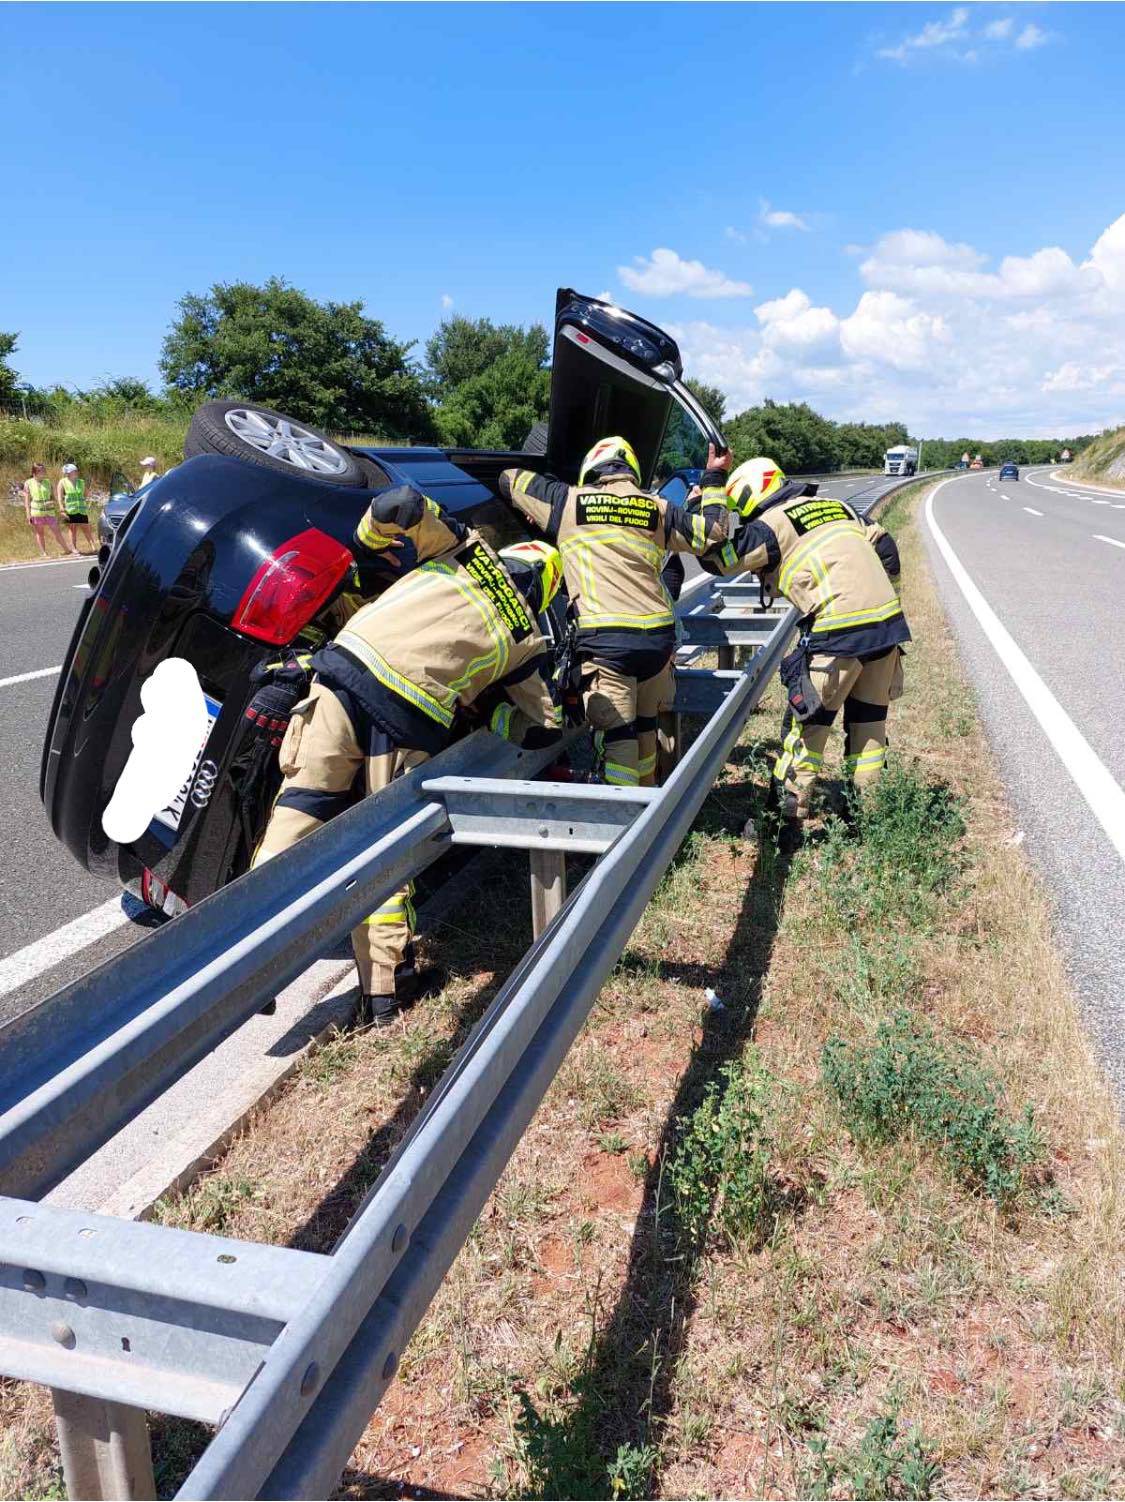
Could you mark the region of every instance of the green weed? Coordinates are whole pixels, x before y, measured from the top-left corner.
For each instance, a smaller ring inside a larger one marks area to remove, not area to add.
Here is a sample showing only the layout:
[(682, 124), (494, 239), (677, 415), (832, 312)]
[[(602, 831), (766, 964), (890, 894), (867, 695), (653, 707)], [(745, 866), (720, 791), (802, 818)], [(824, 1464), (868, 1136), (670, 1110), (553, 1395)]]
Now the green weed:
[(814, 1461), (800, 1488), (799, 1494), (810, 1499), (845, 1497), (874, 1500), (906, 1498), (929, 1499), (940, 1474), (940, 1468), (931, 1456), (924, 1437), (914, 1428), (901, 1433), (897, 1408), (893, 1406), (870, 1422), (857, 1447), (831, 1450), (823, 1437), (808, 1440)]
[(1000, 1202), (1011, 1201), (1027, 1187), (1029, 1170), (1042, 1158), (1042, 1144), (1030, 1108), (1016, 1121), (1004, 1111), (1001, 1084), (965, 1046), (940, 1042), (929, 1025), (903, 1008), (879, 1025), (872, 1045), (850, 1044), (837, 1037), (828, 1039), (822, 1054), (822, 1076), (838, 1098), (847, 1127), (856, 1140), (887, 1143), (911, 1131), (937, 1150), (957, 1179)]
[(739, 1059), (725, 1063), (717, 1078), (709, 1083), (702, 1100), (690, 1116), (680, 1119), (678, 1140), (665, 1174), (675, 1200), (677, 1223), (686, 1244), (700, 1251), (710, 1234), (729, 1245), (760, 1242), (767, 1229), (773, 1198), (768, 1170), (770, 1146), (763, 1132), (763, 1119), (772, 1095), (773, 1079), (757, 1060), (748, 1068)]

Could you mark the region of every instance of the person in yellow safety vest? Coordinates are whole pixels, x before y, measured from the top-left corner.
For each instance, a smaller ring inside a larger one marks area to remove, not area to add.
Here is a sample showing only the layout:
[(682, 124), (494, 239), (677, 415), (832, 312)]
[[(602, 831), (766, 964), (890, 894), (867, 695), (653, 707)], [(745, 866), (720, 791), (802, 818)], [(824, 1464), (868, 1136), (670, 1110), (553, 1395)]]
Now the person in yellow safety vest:
[(56, 499), (65, 516), (72, 550), (77, 553), (81, 551), (78, 546), (78, 531), (82, 531), (91, 553), (97, 552), (97, 546), (90, 528), (85, 479), (79, 474), (77, 465), (71, 461), (62, 466), (61, 477), (56, 487)]
[(33, 529), (39, 551), (46, 558), (45, 533), (49, 530), (59, 545), (61, 553), (65, 556), (74, 550), (68, 548), (59, 530), (59, 505), (56, 499), (42, 463), (33, 463), (31, 476), (23, 482), (21, 489), (27, 522)]
[[(559, 543), (571, 606), (577, 617), (576, 646), (586, 718), (592, 728), (608, 784), (652, 786), (656, 780), (659, 711), (671, 701), (675, 632), (673, 604), (660, 576), (666, 551), (703, 554), (726, 538), (726, 526), (704, 512), (691, 513), (640, 487), (641, 469), (632, 446), (620, 436), (601, 439), (583, 458), (577, 486), (529, 470), (507, 469), (499, 476), (500, 493), (549, 539)], [(710, 462), (721, 470), (731, 461), (711, 454)]]
[(790, 480), (773, 460), (761, 456), (739, 465), (725, 482), (726, 497), (740, 520), (732, 539), (702, 565), (707, 571), (727, 575), (747, 571), (756, 573), (793, 603), (802, 616), (798, 646), (781, 663), (781, 678), (787, 690), (791, 720), (772, 773), (771, 797), (780, 802), (787, 818), (806, 819), (830, 729), (842, 706), (846, 741), (845, 774), (859, 791), (870, 786), (880, 777), (886, 761), (886, 723), (889, 703), (902, 692), (901, 650), (911, 635), (892, 579), (900, 572), (898, 549), (889, 533), (873, 522), (866, 522), (844, 501), (817, 495), (818, 486)]
[(154, 456), (150, 455), (144, 457), (139, 461), (142, 469), (140, 484), (141, 489), (160, 476), (161, 472), (158, 467), (158, 459)]
[[(497, 735), (527, 745), (550, 745), (563, 728), (553, 689), (553, 654), (541, 619), (562, 582), (562, 565), (557, 550), (541, 542), (520, 543), (497, 554), (474, 532), (409, 485), (377, 495), (359, 525), (352, 545), (361, 566), (411, 541), (419, 564), (354, 614), (331, 642), (311, 656), (312, 688), (300, 703), (305, 665), (291, 654), (259, 677), (261, 687), (245, 713), (259, 732), (278, 745), (283, 783), (254, 864), (282, 851), (355, 802), (357, 784), (370, 795), (446, 746), (459, 712), (471, 706)], [(414, 963), (412, 885), (386, 899), (352, 934), (361, 990), (358, 1021), (380, 1026), (428, 987)]]

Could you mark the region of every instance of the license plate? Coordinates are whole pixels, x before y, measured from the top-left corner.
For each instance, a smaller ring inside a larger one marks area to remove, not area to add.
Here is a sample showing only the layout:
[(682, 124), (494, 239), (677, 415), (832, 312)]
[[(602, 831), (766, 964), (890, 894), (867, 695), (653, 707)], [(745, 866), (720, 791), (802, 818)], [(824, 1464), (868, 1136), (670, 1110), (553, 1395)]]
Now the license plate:
[(174, 832), (178, 831), (192, 786), (199, 771), (207, 744), (222, 707), (218, 701), (205, 694), (204, 696), (208, 718), (206, 729), (200, 744), (191, 772), (176, 795), (168, 805), (155, 815), (155, 820)]

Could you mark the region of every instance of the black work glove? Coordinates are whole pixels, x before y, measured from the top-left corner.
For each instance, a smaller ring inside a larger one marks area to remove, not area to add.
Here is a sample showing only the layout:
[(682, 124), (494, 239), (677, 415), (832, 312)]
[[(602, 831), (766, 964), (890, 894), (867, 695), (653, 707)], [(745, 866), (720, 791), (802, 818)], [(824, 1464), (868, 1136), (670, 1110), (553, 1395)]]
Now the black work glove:
[(888, 533), (884, 533), (875, 544), (875, 550), (879, 557), (888, 576), (893, 579), (898, 577), (901, 571), (901, 566), (899, 552), (894, 538)]
[(261, 664), (251, 673), (251, 680), (258, 688), (245, 713), (246, 719), (251, 722), (254, 738), (274, 748), (280, 747), (293, 707), (308, 694), (311, 675), (311, 659), (309, 654), (287, 651), (281, 658)]

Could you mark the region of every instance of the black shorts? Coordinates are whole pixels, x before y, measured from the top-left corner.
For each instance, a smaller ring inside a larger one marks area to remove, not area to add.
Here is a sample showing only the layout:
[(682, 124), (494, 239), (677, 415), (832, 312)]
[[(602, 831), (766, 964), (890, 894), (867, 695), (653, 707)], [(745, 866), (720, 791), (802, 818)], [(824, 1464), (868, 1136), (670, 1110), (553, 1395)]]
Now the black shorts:
[(66, 525), (89, 525), (89, 520), (88, 514), (83, 512), (77, 513), (73, 513), (67, 512), (65, 520)]

